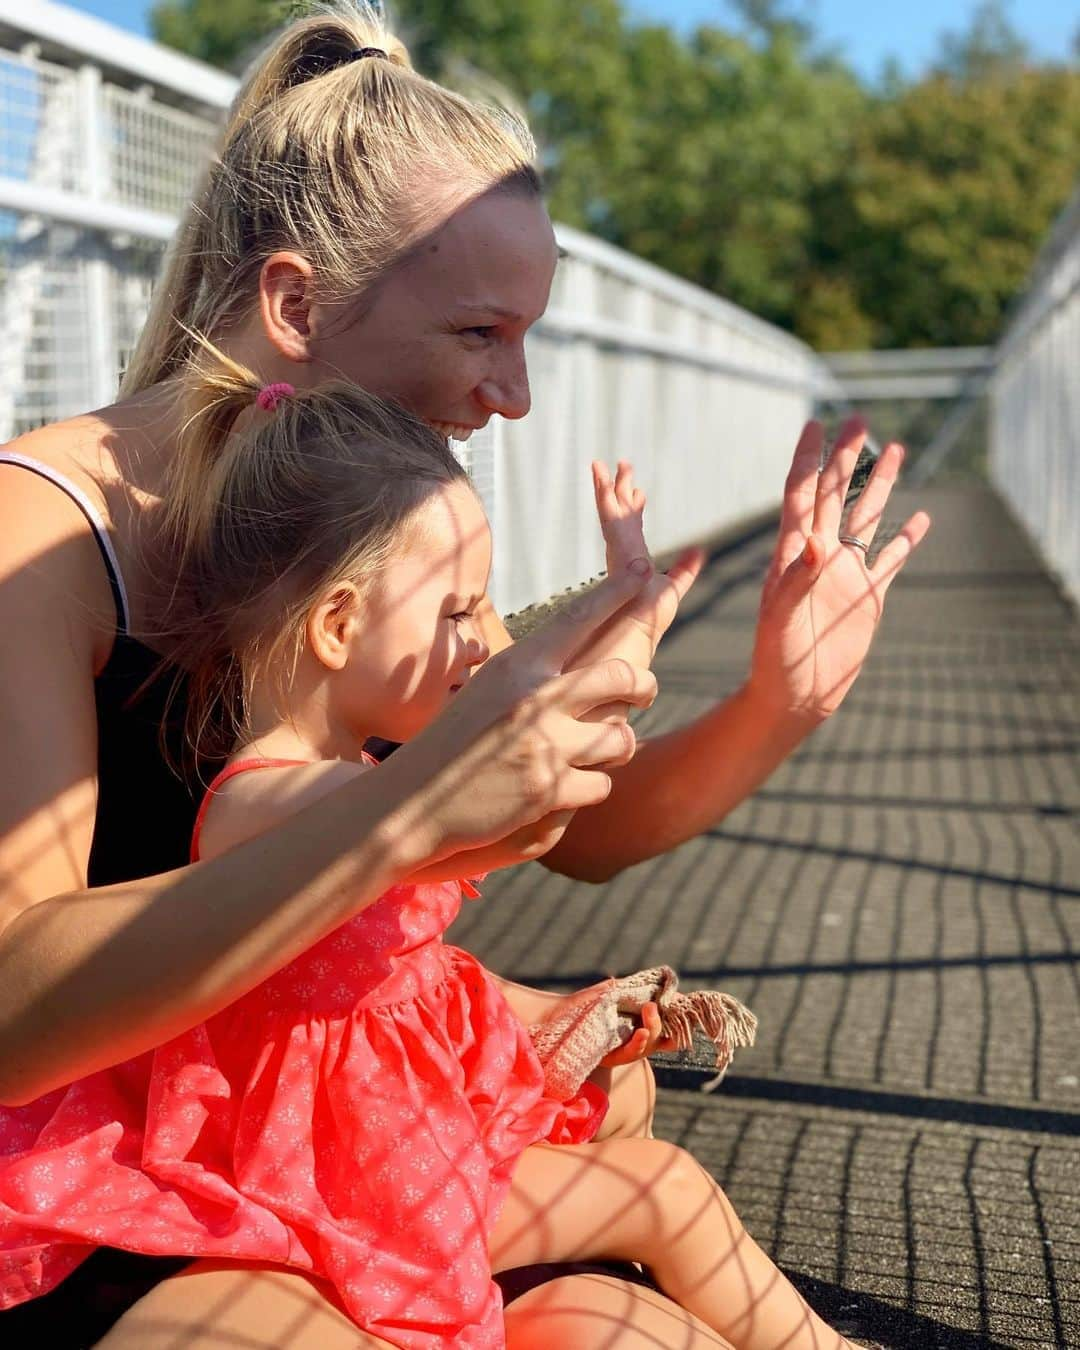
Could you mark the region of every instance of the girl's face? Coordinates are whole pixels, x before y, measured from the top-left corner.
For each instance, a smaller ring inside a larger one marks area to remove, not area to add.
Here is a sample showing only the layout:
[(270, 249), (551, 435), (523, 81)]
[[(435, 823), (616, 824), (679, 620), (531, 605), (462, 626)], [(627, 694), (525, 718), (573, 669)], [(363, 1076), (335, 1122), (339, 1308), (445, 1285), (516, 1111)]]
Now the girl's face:
[(488, 655), (475, 612), (487, 589), (491, 564), (491, 535), (482, 507), (468, 483), (457, 481), (434, 492), (412, 515), (397, 555), (390, 559), (365, 597), (346, 666), (338, 681), (339, 713), (358, 737), (371, 735), (395, 741), (410, 740), (432, 721)]
[(326, 333), (312, 342), (311, 353), (327, 373), (342, 375), (407, 408), (444, 435), (462, 439), (485, 424), (494, 412), (508, 418), (523, 418), (531, 405), (524, 349), (525, 333), (546, 308), (558, 256), (553, 230), (541, 199), (523, 193), (494, 190), (462, 206), (368, 296), (361, 317), (352, 325), (328, 319)]

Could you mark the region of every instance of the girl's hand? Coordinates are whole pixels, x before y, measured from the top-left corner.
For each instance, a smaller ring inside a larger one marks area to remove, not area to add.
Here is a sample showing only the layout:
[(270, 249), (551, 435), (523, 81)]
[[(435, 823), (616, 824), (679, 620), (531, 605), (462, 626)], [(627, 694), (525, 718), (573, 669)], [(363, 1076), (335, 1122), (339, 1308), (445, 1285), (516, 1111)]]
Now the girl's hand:
[[(616, 657), (630, 661), (634, 665), (649, 665), (661, 637), (671, 624), (680, 602), (700, 570), (705, 556), (698, 550), (691, 550), (666, 574), (654, 572), (636, 598), (600, 629), (577, 655), (580, 663)], [(649, 558), (643, 532), (644, 492), (634, 484), (632, 467), (628, 461), (620, 460), (614, 481), (606, 465), (597, 460), (591, 465), (597, 513), (605, 541), (608, 575), (616, 575), (634, 558)], [(629, 707), (615, 702), (590, 714), (592, 721), (625, 721)]]
[[(671, 624), (680, 603), (701, 570), (705, 555), (698, 549), (686, 550), (667, 573), (654, 573), (633, 604), (627, 607), (605, 630), (589, 650), (589, 655), (617, 653), (635, 662), (650, 663), (660, 640)], [(633, 482), (633, 467), (628, 460), (619, 460), (614, 480), (607, 466), (598, 460), (592, 463), (592, 472), (595, 501), (606, 548), (606, 563), (609, 574), (616, 572), (635, 556), (649, 557), (643, 529), (643, 516), (646, 500), (644, 491)]]
[[(616, 658), (579, 664), (578, 653), (601, 627), (637, 596), (648, 575), (647, 564), (639, 571), (625, 569), (575, 600), (545, 626), (491, 658), (455, 697), (439, 718), (380, 767), (380, 773), (406, 780), (399, 788), (403, 829), (416, 831), (425, 865), (454, 853), (485, 847), (552, 816), (602, 801), (610, 790), (610, 779), (600, 766), (624, 764), (635, 752), (634, 732), (624, 723), (598, 724), (582, 720), (596, 707), (616, 702), (647, 708), (655, 698), (656, 682), (650, 671)], [(564, 824), (547, 820), (542, 829), (549, 847), (561, 836)]]
[(656, 1052), (672, 1051), (678, 1047), (673, 1039), (663, 1037), (659, 1011), (655, 1001), (644, 1004), (641, 1011), (642, 1024), (623, 1045), (612, 1051), (600, 1061), (601, 1067), (614, 1067), (645, 1058)]
[(605, 545), (607, 572), (614, 575), (636, 558), (649, 556), (643, 529), (643, 515), (646, 499), (644, 491), (633, 483), (633, 466), (626, 460), (619, 460), (614, 481), (606, 464), (594, 460), (591, 466), (596, 506)]
[[(819, 422), (808, 422), (800, 438), (786, 484), (778, 542), (764, 585), (748, 690), (768, 718), (795, 715), (812, 722), (825, 718), (837, 708), (861, 669), (881, 614), (887, 590), (930, 527), (928, 514), (917, 511), (881, 550), (870, 568), (862, 549), (838, 540), (845, 497), (867, 430), (859, 418), (851, 418), (845, 424), (822, 471), (818, 472), (823, 444), (823, 428)], [(905, 455), (901, 446), (892, 443), (884, 448), (864, 489), (842, 531), (871, 544)]]

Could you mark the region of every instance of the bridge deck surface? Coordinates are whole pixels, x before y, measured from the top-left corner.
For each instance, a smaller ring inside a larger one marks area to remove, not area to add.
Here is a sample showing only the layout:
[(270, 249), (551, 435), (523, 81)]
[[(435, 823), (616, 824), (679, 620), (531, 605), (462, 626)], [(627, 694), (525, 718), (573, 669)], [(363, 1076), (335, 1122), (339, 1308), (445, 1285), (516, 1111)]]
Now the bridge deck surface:
[[(490, 880), (483, 903), (467, 907), (452, 936), (503, 975), (551, 988), (575, 988), (606, 974), (668, 961), (689, 985), (725, 987), (746, 1000), (761, 1018), (758, 1039), (715, 1094), (703, 1094), (696, 1064), (663, 1065), (657, 1132), (686, 1146), (722, 1181), (752, 1233), (832, 1320), (864, 1344), (893, 1347), (1080, 1347), (1080, 755), (1080, 625), (1005, 509), (989, 491), (964, 486), (924, 491), (936, 525), (889, 599), (888, 614), (866, 670), (842, 709), (752, 798), (707, 835), (598, 887), (570, 882), (534, 864)], [(714, 559), (657, 661), (664, 695), (642, 724), (646, 734), (686, 720), (739, 680), (746, 667), (759, 583), (772, 538), (759, 532)]]

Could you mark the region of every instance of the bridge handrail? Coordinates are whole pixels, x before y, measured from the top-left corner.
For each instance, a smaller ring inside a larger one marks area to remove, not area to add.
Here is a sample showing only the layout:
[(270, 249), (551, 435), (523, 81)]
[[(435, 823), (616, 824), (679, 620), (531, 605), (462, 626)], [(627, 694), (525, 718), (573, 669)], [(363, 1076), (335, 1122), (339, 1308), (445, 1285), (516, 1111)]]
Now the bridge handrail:
[[(462, 450), (497, 527), (496, 593), (503, 608), (519, 608), (598, 572), (601, 562), (585, 469), (588, 458), (633, 454), (650, 491), (651, 540), (659, 551), (716, 531), (777, 505), (788, 455), (798, 428), (819, 401), (839, 398), (839, 384), (808, 346), (733, 303), (578, 230), (559, 224), (557, 232), (564, 254), (548, 311), (528, 340), (537, 414), (516, 424), (495, 423)], [(233, 77), (52, 0), (0, 0), (0, 270), (0, 438), (112, 398), (120, 365), (135, 338), (163, 249), (238, 85)]]
[(1080, 603), (1080, 317), (1080, 193), (1078, 189), (1060, 215), (1033, 268), (1029, 284), (995, 350), (995, 370), (989, 382), (990, 422), (989, 466), (992, 480), (1010, 503), (1039, 552), (1076, 603)]

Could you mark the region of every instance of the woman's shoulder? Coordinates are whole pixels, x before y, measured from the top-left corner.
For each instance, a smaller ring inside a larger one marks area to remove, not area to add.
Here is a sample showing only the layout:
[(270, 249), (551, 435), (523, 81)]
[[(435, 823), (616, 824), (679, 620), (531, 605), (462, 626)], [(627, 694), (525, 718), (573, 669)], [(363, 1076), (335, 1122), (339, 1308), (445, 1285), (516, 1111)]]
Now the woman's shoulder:
[[(101, 486), (101, 475), (92, 467), (100, 461), (102, 433), (97, 421), (92, 416), (74, 418), (34, 430), (0, 446), (0, 618), (8, 631), (21, 612), (46, 614), (79, 645), (89, 637), (95, 671), (105, 663), (118, 625), (116, 589), (120, 572), (111, 541), (106, 497)], [(41, 629), (40, 616), (32, 630)]]

